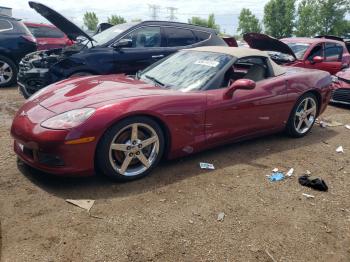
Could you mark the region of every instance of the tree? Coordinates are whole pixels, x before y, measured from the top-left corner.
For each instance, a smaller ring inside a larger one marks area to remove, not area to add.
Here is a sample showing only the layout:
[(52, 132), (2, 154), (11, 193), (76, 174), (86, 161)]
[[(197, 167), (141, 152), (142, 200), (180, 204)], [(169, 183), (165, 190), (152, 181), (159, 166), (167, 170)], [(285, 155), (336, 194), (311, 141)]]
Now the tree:
[(347, 20), (344, 18), (349, 8), (349, 4), (348, 0), (318, 0), (319, 9), (318, 20), (319, 34), (325, 34), (340, 35), (347, 32), (346, 31)]
[(111, 15), (107, 20), (109, 24), (115, 25), (119, 24), (126, 23), (126, 20), (121, 16), (115, 15)]
[(237, 30), (239, 32), (243, 35), (243, 34), (251, 32), (261, 33), (262, 29), (259, 23), (259, 19), (248, 9), (247, 8), (243, 8), (240, 13), (239, 18), (239, 24)]
[(319, 11), (317, 0), (303, 0), (299, 3), (297, 13), (298, 18), (296, 24), (296, 30), (295, 32), (296, 36), (301, 36), (310, 37), (315, 35), (318, 33), (319, 29), (318, 23)]
[(279, 38), (288, 37), (292, 36), (294, 26), (295, 8), (295, 4), (296, 0), (271, 0), (264, 6), (264, 17), (263, 21), (265, 28), (266, 33), (274, 37)]
[(190, 19), (188, 19), (188, 23), (201, 26), (207, 27), (219, 30), (221, 28), (215, 22), (215, 18), (214, 14), (210, 14), (208, 18), (209, 19), (206, 19), (198, 17), (193, 17)]
[(99, 24), (99, 19), (98, 19), (96, 14), (93, 12), (86, 12), (83, 17), (84, 25), (89, 29), (87, 30), (95, 31), (97, 28), (98, 22)]

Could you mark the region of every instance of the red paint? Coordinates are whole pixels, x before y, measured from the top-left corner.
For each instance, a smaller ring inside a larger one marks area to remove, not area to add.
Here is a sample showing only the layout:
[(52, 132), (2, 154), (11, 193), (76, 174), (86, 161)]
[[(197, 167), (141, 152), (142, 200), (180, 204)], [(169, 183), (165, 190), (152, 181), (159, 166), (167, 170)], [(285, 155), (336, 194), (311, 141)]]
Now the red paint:
[[(69, 46), (73, 44), (73, 41), (69, 39), (66, 35), (62, 33), (64, 37), (58, 38), (54, 38), (42, 37), (36, 38), (38, 47), (38, 50), (45, 50), (57, 48), (62, 48), (66, 46)], [(55, 26), (47, 24), (25, 22), (24, 24), (28, 27), (36, 27), (53, 28), (59, 30)]]
[[(330, 78), (328, 73), (320, 71), (311, 71), (291, 67), (287, 67), (286, 74), (257, 82), (255, 88), (251, 90), (235, 89), (231, 98), (225, 97), (228, 88), (207, 91), (183, 92), (157, 87), (120, 75), (93, 76), (81, 78), (71, 78), (49, 86), (39, 97), (31, 100), (24, 104), (17, 113), (12, 124), (11, 133), (15, 140), (15, 151), (25, 162), (34, 167), (51, 173), (64, 175), (71, 174), (78, 174), (83, 175), (92, 174), (94, 170), (94, 158), (97, 144), (101, 137), (107, 129), (121, 119), (136, 115), (144, 115), (155, 118), (164, 125), (169, 134), (168, 138), (169, 150), (167, 158), (174, 158), (183, 156), (221, 144), (276, 132), (284, 129), (290, 113), (298, 98), (307, 91), (312, 90), (321, 96), (320, 113), (324, 110), (330, 98)], [(87, 107), (96, 108), (96, 112), (81, 125), (70, 130), (51, 130), (41, 127), (40, 123), (57, 114), (73, 109)], [(54, 168), (38, 163), (37, 158), (31, 158), (24, 154), (19, 147), (18, 142), (35, 151), (59, 155), (64, 161), (66, 166)], [(66, 145), (65, 141), (85, 137), (97, 137), (93, 142), (75, 145)]]

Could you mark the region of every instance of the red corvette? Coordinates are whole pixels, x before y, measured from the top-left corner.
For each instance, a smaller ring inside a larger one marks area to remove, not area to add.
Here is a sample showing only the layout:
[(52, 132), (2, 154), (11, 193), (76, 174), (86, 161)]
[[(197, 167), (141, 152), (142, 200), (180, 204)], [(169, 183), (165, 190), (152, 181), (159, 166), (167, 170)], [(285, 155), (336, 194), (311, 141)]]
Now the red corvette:
[(302, 137), (310, 131), (317, 116), (325, 110), (331, 95), (331, 77), (329, 73), (321, 71), (279, 66), (271, 60), (268, 53), (248, 48), (216, 47), (202, 47), (181, 51), (151, 66), (134, 77), (119, 75), (91, 76), (67, 79), (44, 88), (28, 100), (17, 113), (12, 125), (11, 132), (14, 139), (14, 150), (23, 161), (37, 169), (56, 174), (93, 174), (95, 167), (108, 176), (117, 180), (132, 180), (146, 175), (155, 167), (162, 157), (171, 158), (185, 156), (214, 146), (285, 130), (293, 137)]

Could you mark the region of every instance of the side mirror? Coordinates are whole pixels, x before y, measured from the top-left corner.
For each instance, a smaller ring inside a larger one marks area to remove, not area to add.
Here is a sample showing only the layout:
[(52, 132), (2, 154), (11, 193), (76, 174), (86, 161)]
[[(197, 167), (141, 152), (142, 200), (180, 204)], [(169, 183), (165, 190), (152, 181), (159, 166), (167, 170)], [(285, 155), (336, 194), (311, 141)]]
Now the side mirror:
[(234, 91), (238, 89), (249, 90), (251, 90), (255, 88), (256, 84), (256, 82), (252, 80), (248, 79), (239, 79), (232, 83), (228, 88), (224, 96), (224, 98), (228, 99), (232, 98)]
[(113, 44), (113, 46), (115, 49), (119, 49), (127, 47), (132, 47), (132, 40), (130, 39), (122, 39), (117, 42)]
[(323, 58), (320, 56), (317, 56), (313, 57), (312, 61), (315, 63), (319, 63), (323, 62)]

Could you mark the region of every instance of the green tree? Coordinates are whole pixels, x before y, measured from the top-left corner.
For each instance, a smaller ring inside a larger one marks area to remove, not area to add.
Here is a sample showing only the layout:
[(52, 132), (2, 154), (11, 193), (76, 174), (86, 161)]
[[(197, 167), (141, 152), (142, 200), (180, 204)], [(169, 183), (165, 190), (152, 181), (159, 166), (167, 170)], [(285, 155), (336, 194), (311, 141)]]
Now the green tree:
[(295, 4), (296, 0), (271, 0), (264, 6), (264, 17), (263, 21), (265, 28), (266, 33), (272, 36), (277, 38), (288, 37), (292, 36), (293, 32), (294, 25), (295, 9)]
[(95, 31), (99, 22), (99, 20), (97, 16), (94, 12), (86, 12), (83, 17), (84, 25), (89, 29), (87, 30)]
[(296, 30), (295, 32), (296, 36), (301, 36), (310, 37), (315, 35), (318, 33), (319, 29), (318, 23), (319, 11), (317, 0), (302, 0), (299, 4), (298, 6), (297, 15), (298, 18), (296, 22)]
[(188, 23), (201, 26), (207, 27), (219, 30), (220, 29), (219, 25), (217, 25), (215, 21), (215, 17), (214, 14), (210, 14), (208, 18), (209, 19), (206, 19), (198, 17), (193, 17), (190, 19), (188, 19)]
[(347, 21), (344, 17), (349, 9), (349, 0), (318, 0), (318, 6), (319, 10), (317, 18), (318, 20), (319, 34), (323, 34), (342, 35), (346, 30)]
[(108, 17), (107, 22), (110, 24), (115, 25), (119, 24), (126, 23), (126, 21), (122, 16), (114, 15), (110, 15), (112, 16)]
[(238, 26), (237, 31), (241, 33), (241, 35), (251, 32), (261, 33), (262, 29), (260, 23), (259, 25), (259, 20), (249, 9), (245, 8), (243, 8), (240, 13), (239, 18), (239, 22)]

